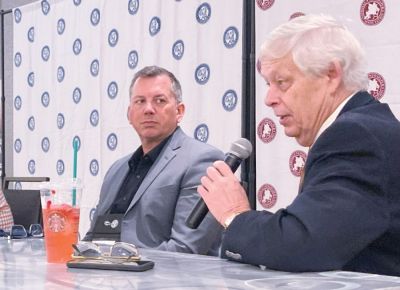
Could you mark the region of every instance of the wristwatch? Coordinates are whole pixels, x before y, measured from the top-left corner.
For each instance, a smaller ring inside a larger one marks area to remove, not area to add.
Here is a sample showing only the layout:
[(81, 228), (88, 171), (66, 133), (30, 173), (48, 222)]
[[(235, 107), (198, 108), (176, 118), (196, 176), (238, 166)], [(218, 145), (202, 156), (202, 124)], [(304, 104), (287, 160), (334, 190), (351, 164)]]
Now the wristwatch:
[(236, 216), (240, 214), (241, 213), (235, 213), (233, 214), (226, 219), (223, 224), (223, 226), (226, 230), (228, 226), (229, 226)]

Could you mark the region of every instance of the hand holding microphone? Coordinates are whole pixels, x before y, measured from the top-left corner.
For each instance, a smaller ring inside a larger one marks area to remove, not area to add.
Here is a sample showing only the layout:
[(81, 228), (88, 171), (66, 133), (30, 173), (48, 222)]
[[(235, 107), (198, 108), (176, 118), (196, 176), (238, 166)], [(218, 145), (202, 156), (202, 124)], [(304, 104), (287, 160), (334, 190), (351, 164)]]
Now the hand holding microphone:
[(187, 226), (194, 229), (198, 227), (206, 215), (209, 209), (216, 219), (223, 224), (227, 218), (233, 214), (249, 210), (250, 208), (246, 193), (241, 185), (239, 181), (233, 173), (238, 168), (242, 161), (248, 157), (252, 151), (252, 145), (247, 139), (241, 138), (232, 144), (229, 152), (226, 154), (224, 162), (220, 161), (216, 161), (213, 165), (207, 169), (207, 175), (202, 177), (201, 181), (202, 185), (198, 187), (198, 191), (202, 197), (193, 209), (186, 221)]

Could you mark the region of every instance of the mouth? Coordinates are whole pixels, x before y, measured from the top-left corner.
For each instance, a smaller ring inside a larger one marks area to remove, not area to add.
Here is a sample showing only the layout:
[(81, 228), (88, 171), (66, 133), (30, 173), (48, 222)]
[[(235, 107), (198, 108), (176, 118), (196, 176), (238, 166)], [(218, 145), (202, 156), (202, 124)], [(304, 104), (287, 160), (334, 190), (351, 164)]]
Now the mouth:
[(284, 126), (286, 123), (287, 125), (288, 120), (290, 117), (290, 115), (277, 115), (277, 116), (279, 119), (279, 123)]

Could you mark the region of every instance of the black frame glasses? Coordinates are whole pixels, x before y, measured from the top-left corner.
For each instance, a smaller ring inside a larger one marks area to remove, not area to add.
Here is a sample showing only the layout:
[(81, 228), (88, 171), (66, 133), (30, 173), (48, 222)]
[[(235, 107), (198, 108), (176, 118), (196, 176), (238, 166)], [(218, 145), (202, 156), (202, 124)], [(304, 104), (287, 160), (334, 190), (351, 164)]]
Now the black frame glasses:
[(31, 237), (34, 238), (40, 238), (44, 236), (43, 229), (41, 225), (39, 224), (31, 224), (28, 230), (27, 231), (23, 225), (13, 225), (11, 228), (10, 232), (7, 232), (3, 230), (0, 230), (0, 237), (7, 237), (11, 239), (22, 239)]

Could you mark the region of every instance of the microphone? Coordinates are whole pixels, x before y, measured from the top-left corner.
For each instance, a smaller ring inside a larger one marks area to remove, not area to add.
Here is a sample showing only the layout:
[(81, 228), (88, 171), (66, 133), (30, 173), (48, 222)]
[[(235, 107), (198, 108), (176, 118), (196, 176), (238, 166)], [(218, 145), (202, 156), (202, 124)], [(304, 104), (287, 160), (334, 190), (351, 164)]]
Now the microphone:
[[(234, 173), (240, 165), (243, 160), (249, 157), (252, 151), (252, 145), (248, 139), (242, 138), (238, 139), (238, 140), (231, 144), (230, 151), (226, 153), (224, 161), (230, 168)], [(203, 220), (208, 212), (208, 208), (202, 198), (201, 198), (194, 207), (192, 211), (186, 221), (187, 226), (192, 229), (196, 229)]]

